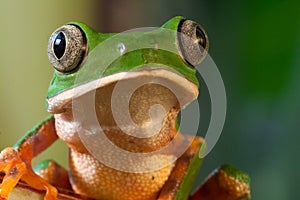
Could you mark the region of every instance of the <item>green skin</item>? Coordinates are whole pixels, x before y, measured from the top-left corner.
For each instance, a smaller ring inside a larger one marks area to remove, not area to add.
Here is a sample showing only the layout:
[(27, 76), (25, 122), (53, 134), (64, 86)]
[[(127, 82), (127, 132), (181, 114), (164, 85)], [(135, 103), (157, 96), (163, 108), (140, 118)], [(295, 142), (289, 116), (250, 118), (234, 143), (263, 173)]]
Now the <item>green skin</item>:
[[(146, 64), (151, 63), (163, 64), (163, 65), (171, 70), (174, 70), (185, 77), (189, 80), (198, 85), (198, 81), (196, 75), (196, 70), (185, 62), (179, 55), (172, 54), (168, 52), (158, 51), (153, 52), (153, 50), (138, 49), (121, 57), (113, 62), (108, 66), (102, 65), (99, 62), (97, 68), (103, 73), (99, 74), (91, 74), (84, 65), (77, 71), (67, 74), (63, 74), (55, 71), (48, 90), (47, 97), (48, 99), (68, 89), (84, 83), (85, 82), (75, 83), (78, 74), (89, 74), (88, 78), (84, 81), (86, 82), (97, 79), (102, 76), (107, 76), (124, 71), (136, 70), (142, 67)], [(167, 42), (168, 42), (167, 48), (171, 50), (177, 49), (176, 39), (177, 29), (178, 25), (183, 18), (181, 17), (174, 17), (159, 29), (155, 31), (147, 32), (140, 32), (122, 33), (118, 34), (118, 38), (123, 41), (128, 41), (134, 39), (138, 42), (143, 41), (137, 46), (148, 46), (153, 41), (159, 43), (166, 43), (166, 37), (169, 37)], [(85, 24), (78, 22), (71, 22), (70, 24), (78, 25), (84, 32), (87, 38), (88, 44), (88, 52), (90, 52), (105, 40), (114, 36), (116, 34), (107, 34), (96, 32)], [(101, 59), (105, 59), (111, 52), (110, 52), (105, 56), (101, 56)], [(166, 33), (166, 29), (171, 30)], [(148, 41), (144, 41), (146, 37)], [(141, 40), (138, 38), (144, 38)]]
[[(146, 64), (153, 63), (161, 64), (169, 70), (174, 71), (193, 83), (198, 86), (198, 81), (196, 75), (196, 70), (183, 59), (180, 55), (161, 50), (145, 49), (137, 49), (118, 58), (112, 62), (107, 66), (103, 66), (101, 63), (97, 63), (97, 67), (101, 73), (99, 74), (89, 73), (89, 65), (90, 63), (88, 59), (78, 69), (68, 73), (61, 73), (55, 70), (48, 90), (47, 97), (48, 101), (55, 97), (56, 95), (61, 94), (71, 88), (74, 88), (90, 81), (96, 80), (103, 76), (109, 76), (116, 73), (125, 71), (136, 70), (142, 67)], [(126, 41), (133, 37), (138, 42), (141, 37), (146, 38), (145, 45), (153, 44), (153, 40), (159, 44), (162, 43), (168, 43), (171, 48), (177, 49), (177, 29), (180, 22), (183, 18), (181, 17), (174, 17), (166, 23), (159, 29), (148, 32), (134, 32), (118, 34), (118, 38), (125, 39), (121, 41)], [(192, 189), (192, 184), (201, 165), (202, 161), (198, 156), (195, 156), (192, 161), (176, 195), (176, 199), (186, 199)], [(86, 57), (89, 58), (91, 52), (94, 49), (105, 40), (111, 37), (115, 36), (115, 34), (105, 34), (96, 32), (85, 24), (77, 22), (73, 22), (69, 24), (73, 24), (79, 26), (83, 31), (87, 39), (88, 47), (88, 52)], [(52, 114), (28, 132), (15, 144), (14, 148), (17, 149), (26, 141), (28, 137), (34, 135), (39, 127), (44, 123), (53, 117)], [(77, 77), (80, 74), (89, 74), (85, 79), (78, 81)], [(165, 29), (171, 30), (169, 34), (163, 37), (161, 37)], [(108, 55), (101, 55), (101, 59), (105, 59)], [(39, 166), (47, 166), (47, 162), (42, 165)], [(49, 106), (47, 103), (47, 108), (49, 111)]]
[[(199, 85), (196, 75), (196, 69), (187, 64), (179, 55), (177, 55), (159, 50), (154, 53), (150, 50), (140, 49), (142, 50), (137, 50), (125, 55), (111, 63), (110, 67), (100, 65), (96, 66), (100, 68), (106, 67), (103, 69), (99, 69), (103, 74), (97, 74), (91, 73), (86, 69), (88, 64), (83, 64), (78, 70), (71, 73), (61, 73), (55, 70), (47, 92), (47, 100), (71, 88), (75, 88), (75, 87), (90, 81), (99, 79), (102, 76), (108, 76), (118, 72), (136, 70), (142, 67), (146, 64), (151, 63), (163, 64), (165, 68), (166, 66), (182, 75), (195, 84)], [(133, 37), (149, 37), (149, 39), (156, 39), (161, 40), (161, 32), (166, 29), (170, 29), (174, 35), (169, 42), (176, 48), (176, 34), (178, 25), (183, 18), (179, 16), (173, 18), (163, 25), (161, 31), (160, 30), (152, 32), (124, 34), (126, 40), (128, 36)], [(105, 40), (116, 35), (111, 33), (107, 34), (97, 32), (85, 24), (80, 22), (72, 22), (68, 24), (74, 24), (80, 27), (84, 32), (86, 36), (88, 44), (88, 53), (87, 57), (89, 57), (90, 52), (98, 45)], [(42, 124), (49, 120), (53, 116), (51, 115), (39, 123), (19, 140), (13, 147), (17, 148), (30, 136), (35, 133), (38, 128)], [(88, 79), (81, 82), (78, 82), (76, 78), (80, 74), (88, 74)], [(101, 56), (101, 58), (105, 58), (105, 56)], [(47, 102), (47, 110), (49, 109)]]

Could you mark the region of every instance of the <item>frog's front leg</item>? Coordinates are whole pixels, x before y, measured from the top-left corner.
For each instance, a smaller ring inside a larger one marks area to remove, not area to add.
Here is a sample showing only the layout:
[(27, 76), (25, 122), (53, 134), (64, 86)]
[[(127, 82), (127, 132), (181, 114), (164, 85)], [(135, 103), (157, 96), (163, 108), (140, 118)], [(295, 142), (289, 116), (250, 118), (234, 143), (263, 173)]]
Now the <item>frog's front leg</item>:
[(54, 118), (51, 116), (32, 129), (19, 140), (14, 147), (9, 147), (4, 149), (0, 154), (0, 171), (2, 171), (6, 174), (0, 187), (0, 199), (7, 199), (10, 192), (16, 185), (20, 179), (24, 181), (34, 188), (40, 190), (46, 190), (45, 200), (49, 200), (56, 199), (57, 193), (56, 188), (51, 185), (45, 180), (33, 172), (31, 162), (33, 158), (52, 144), (58, 137), (55, 130)]
[(195, 179), (201, 165), (202, 161), (198, 155), (200, 147), (204, 140), (200, 137), (188, 137), (188, 140), (192, 141), (190, 146), (185, 152), (176, 162), (176, 164), (172, 171), (170, 176), (161, 191), (159, 195), (158, 200), (174, 199), (187, 199), (192, 188), (192, 185)]

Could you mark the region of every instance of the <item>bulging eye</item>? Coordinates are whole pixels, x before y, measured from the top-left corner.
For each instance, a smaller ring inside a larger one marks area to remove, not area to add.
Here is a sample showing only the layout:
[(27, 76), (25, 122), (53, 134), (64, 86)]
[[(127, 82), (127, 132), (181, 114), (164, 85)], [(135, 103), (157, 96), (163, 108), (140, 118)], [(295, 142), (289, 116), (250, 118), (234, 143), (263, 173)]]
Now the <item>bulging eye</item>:
[(195, 67), (201, 63), (201, 62), (205, 57), (207, 53), (209, 45), (208, 39), (207, 35), (204, 30), (200, 25), (193, 21), (189, 20), (182, 20), (178, 28), (178, 35), (177, 37), (180, 54), (185, 61), (189, 64)]
[(61, 27), (54, 31), (50, 37), (48, 44), (48, 57), (51, 63), (56, 70), (63, 73), (67, 73), (73, 71), (78, 68), (84, 59), (87, 51), (87, 40), (84, 33), (78, 26), (69, 24), (70, 25), (65, 25)]

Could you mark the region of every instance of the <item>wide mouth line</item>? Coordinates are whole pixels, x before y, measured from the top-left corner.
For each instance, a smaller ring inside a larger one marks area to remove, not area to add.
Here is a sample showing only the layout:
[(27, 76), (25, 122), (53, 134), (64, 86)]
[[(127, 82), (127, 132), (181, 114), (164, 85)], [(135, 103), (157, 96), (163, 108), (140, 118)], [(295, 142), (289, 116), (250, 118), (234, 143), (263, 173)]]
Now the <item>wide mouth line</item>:
[[(141, 70), (120, 72), (115, 74), (110, 75), (101, 77), (97, 79), (87, 82), (81, 85), (77, 85), (73, 87), (55, 95), (51, 97), (47, 98), (48, 108), (48, 112), (55, 114), (63, 112), (66, 105), (72, 101), (72, 99), (77, 98), (81, 96), (99, 88), (104, 87), (112, 83), (117, 82), (123, 80), (137, 78), (142, 76), (149, 77), (161, 78), (166, 79), (173, 82), (186, 89), (187, 92), (192, 94), (196, 98), (198, 94), (198, 86), (181, 75), (174, 71), (169, 70), (165, 69), (139, 69)], [(185, 79), (185, 81), (181, 80)], [(188, 82), (189, 84), (185, 84)]]

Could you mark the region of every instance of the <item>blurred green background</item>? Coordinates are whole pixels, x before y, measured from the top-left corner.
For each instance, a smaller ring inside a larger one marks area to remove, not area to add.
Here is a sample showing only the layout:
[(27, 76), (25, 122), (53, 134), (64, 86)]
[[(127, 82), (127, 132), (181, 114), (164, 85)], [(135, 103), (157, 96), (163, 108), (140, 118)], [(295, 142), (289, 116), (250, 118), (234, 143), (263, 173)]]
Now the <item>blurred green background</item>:
[[(299, 152), (299, 130), (300, 88), (298, 82), (300, 78), (300, 1), (278, 1), (280, 0), (251, 1), (191, 0), (187, 1), (171, 0), (160, 1), (118, 0), (111, 1), (105, 0), (93, 0), (81, 1), (77, 0), (17, 1), (2, 1), (0, 5), (0, 57), (0, 149), (13, 144), (31, 127), (47, 115), (45, 108), (45, 96), (53, 70), (48, 61), (46, 50), (48, 39), (53, 30), (63, 24), (72, 20), (87, 22), (98, 31), (107, 32), (118, 32), (137, 27), (154, 26), (159, 26), (175, 15), (181, 15), (199, 22), (207, 30), (210, 40), (210, 53), (221, 73), (226, 87), (228, 102), (228, 109), (226, 123), (221, 137), (213, 151), (206, 158), (198, 179), (199, 184), (209, 172), (221, 163), (230, 163), (247, 172), (251, 177), (252, 199), (300, 199), (298, 189), (300, 176), (298, 171), (300, 167)], [(67, 162), (67, 148), (62, 142), (58, 142), (38, 159), (54, 157), (64, 166)]]

